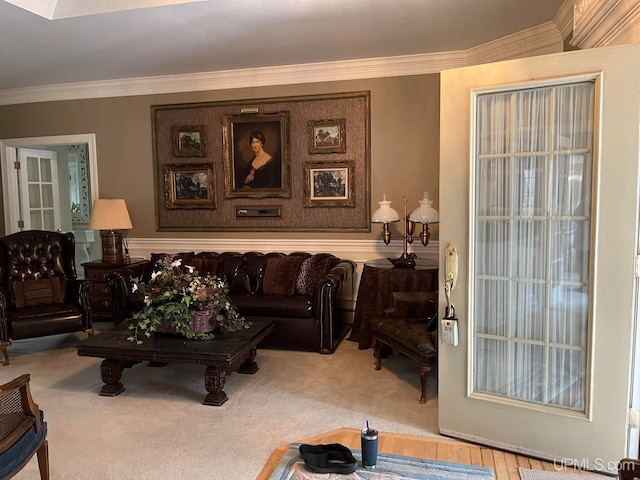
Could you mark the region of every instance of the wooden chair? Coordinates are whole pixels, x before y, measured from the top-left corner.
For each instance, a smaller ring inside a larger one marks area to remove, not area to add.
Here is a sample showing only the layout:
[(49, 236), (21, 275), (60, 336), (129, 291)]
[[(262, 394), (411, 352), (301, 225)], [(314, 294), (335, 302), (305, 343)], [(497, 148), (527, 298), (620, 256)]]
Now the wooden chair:
[(9, 479), (13, 477), (28, 463), (35, 453), (37, 453), (40, 475), (41, 480), (49, 480), (49, 468), (47, 430), (47, 424), (44, 420), (44, 415), (32, 398), (29, 385), (30, 375), (24, 374), (9, 382), (0, 386), (0, 479)]
[(623, 458), (618, 464), (618, 476), (619, 480), (640, 480), (640, 460), (636, 459), (627, 458)]
[(371, 326), (372, 336), (372, 344), (377, 362), (375, 369), (380, 371), (382, 356), (382, 345), (388, 345), (396, 353), (402, 354), (417, 362), (421, 386), (420, 403), (426, 403), (426, 378), (437, 358), (438, 292), (391, 292), (392, 306), (384, 310), (384, 315), (374, 319)]
[(38, 230), (29, 230), (16, 233), (0, 238), (0, 350), (4, 357), (4, 366), (9, 364), (8, 348), (13, 340), (82, 331), (93, 335), (91, 308), (89, 302), (89, 293), (92, 285), (89, 281), (77, 279), (75, 263), (75, 240), (73, 234)]

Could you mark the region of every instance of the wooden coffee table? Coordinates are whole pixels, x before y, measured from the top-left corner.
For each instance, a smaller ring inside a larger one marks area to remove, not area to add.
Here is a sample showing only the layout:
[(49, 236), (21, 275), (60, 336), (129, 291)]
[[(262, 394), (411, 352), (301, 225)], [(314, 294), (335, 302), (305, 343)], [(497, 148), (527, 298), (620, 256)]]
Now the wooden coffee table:
[(126, 389), (120, 381), (124, 369), (142, 361), (147, 361), (154, 366), (170, 363), (206, 364), (204, 376), (205, 388), (208, 392), (203, 403), (207, 405), (220, 406), (229, 398), (223, 390), (227, 375), (235, 371), (240, 373), (253, 374), (259, 369), (255, 361), (258, 345), (273, 329), (273, 321), (253, 320), (250, 328), (227, 334), (220, 334), (211, 340), (189, 340), (180, 336), (154, 333), (150, 338), (143, 337), (143, 343), (139, 345), (126, 339), (131, 335), (127, 321), (111, 330), (87, 338), (77, 345), (78, 355), (104, 358), (100, 370), (104, 385), (99, 394), (103, 396), (116, 396)]

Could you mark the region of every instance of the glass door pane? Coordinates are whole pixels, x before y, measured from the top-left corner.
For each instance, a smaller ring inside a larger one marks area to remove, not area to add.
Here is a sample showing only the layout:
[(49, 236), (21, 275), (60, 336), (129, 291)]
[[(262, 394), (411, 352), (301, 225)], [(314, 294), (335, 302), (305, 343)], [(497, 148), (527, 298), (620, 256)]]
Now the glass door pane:
[[(473, 392), (522, 402), (539, 404), (584, 412), (586, 407), (586, 390), (588, 333), (590, 218), (594, 90), (592, 82), (478, 95), (475, 169), (474, 290), (474, 365)], [(492, 131), (499, 126), (500, 134)]]

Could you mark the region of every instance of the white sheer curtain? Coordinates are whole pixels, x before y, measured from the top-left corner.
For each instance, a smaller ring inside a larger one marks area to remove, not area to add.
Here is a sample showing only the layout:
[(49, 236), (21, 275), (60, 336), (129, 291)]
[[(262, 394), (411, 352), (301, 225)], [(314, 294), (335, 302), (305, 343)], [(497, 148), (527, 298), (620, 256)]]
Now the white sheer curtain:
[(475, 193), (473, 231), (473, 257), (474, 392), (582, 411), (586, 408), (587, 349), (588, 345), (589, 265), (594, 92), (593, 82), (580, 83), (485, 94), (476, 97), (476, 135), (474, 167)]

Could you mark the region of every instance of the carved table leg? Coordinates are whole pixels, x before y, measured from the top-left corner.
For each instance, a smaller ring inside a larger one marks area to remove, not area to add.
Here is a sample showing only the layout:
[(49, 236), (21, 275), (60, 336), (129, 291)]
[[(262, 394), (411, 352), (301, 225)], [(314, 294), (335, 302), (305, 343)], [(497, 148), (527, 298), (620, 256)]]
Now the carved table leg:
[(421, 387), (421, 392), (420, 403), (422, 404), (426, 403), (426, 381), (427, 375), (431, 370), (431, 366), (427, 364), (419, 364), (418, 368), (419, 372)]
[(119, 360), (109, 359), (105, 359), (100, 366), (102, 380), (105, 384), (98, 395), (105, 396), (115, 396), (126, 390), (120, 381), (124, 366), (124, 362)]
[(226, 375), (224, 367), (211, 366), (207, 366), (204, 376), (205, 380), (205, 387), (208, 392), (203, 403), (204, 405), (221, 406), (228, 398), (226, 394), (223, 390), (226, 380)]
[(254, 374), (259, 368), (255, 360), (257, 353), (257, 347), (253, 347), (248, 353), (244, 363), (240, 367), (238, 370), (238, 373), (249, 374)]
[(374, 338), (373, 343), (374, 356), (376, 359), (376, 363), (375, 370), (381, 370), (381, 343), (379, 340), (375, 339)]

